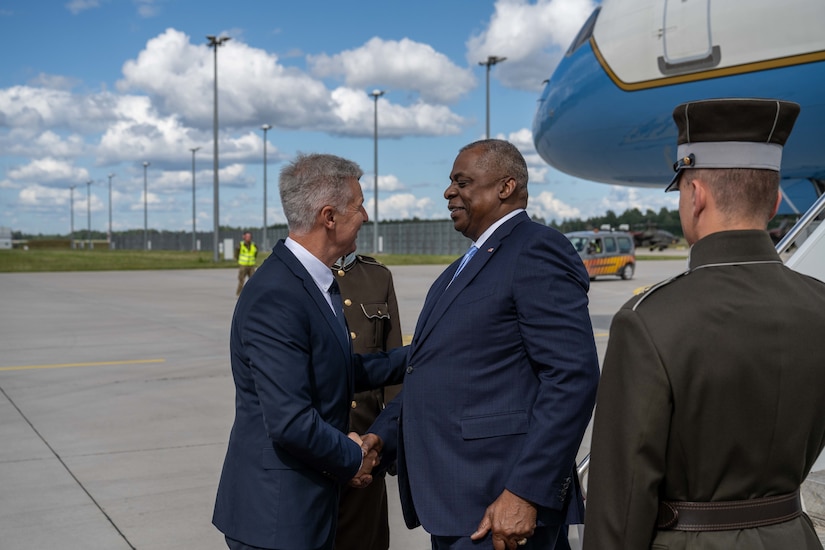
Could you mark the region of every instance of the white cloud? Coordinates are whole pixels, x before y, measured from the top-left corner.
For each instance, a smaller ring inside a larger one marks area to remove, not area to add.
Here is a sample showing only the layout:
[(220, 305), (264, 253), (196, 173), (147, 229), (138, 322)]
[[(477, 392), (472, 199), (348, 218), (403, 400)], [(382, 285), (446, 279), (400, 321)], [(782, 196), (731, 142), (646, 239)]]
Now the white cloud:
[(48, 88), (60, 90), (70, 90), (79, 84), (81, 81), (75, 78), (62, 75), (52, 75), (44, 73), (41, 73), (29, 82), (32, 86)]
[(155, 3), (155, 0), (135, 0), (137, 7), (138, 14), (140, 17), (147, 18), (157, 15), (159, 10)]
[(495, 66), (497, 78), (505, 85), (515, 88), (529, 90), (539, 90), (544, 79), (548, 78), (556, 64), (597, 4), (592, 0), (539, 0), (534, 3), (524, 0), (498, 0), (495, 5), (495, 11), (486, 29), (470, 38), (466, 43), (468, 63), (473, 64), (486, 60), (490, 56), (508, 57), (506, 61)]
[(29, 164), (19, 167), (10, 169), (7, 174), (10, 179), (20, 182), (40, 185), (47, 184), (60, 183), (67, 188), (72, 183), (77, 184), (84, 183), (90, 179), (88, 170), (75, 166), (70, 162), (48, 157), (41, 159), (33, 160)]
[(332, 55), (307, 56), (312, 73), (322, 78), (342, 77), (348, 87), (365, 90), (374, 87), (415, 91), (425, 103), (454, 103), (476, 86), (476, 78), (470, 70), (456, 65), (446, 56), (428, 45), (405, 38), (399, 41), (382, 39), (375, 36), (361, 47)]
[[(384, 192), (388, 192), (392, 193), (406, 190), (406, 186), (394, 175), (379, 175), (378, 180), (379, 195)], [(360, 182), (365, 198), (369, 196), (372, 197), (374, 194), (374, 188), (375, 184), (374, 173), (365, 174), (362, 177)]]
[(96, 8), (100, 6), (100, 0), (72, 0), (64, 6), (74, 15), (78, 15), (77, 14), (90, 9)]
[(629, 209), (637, 208), (644, 213), (648, 208), (658, 212), (662, 207), (672, 211), (678, 209), (678, 194), (665, 194), (662, 189), (646, 189), (611, 185), (609, 193), (593, 205), (592, 213), (588, 213), (586, 217), (602, 215), (608, 210), (612, 210), (615, 214), (620, 214)]
[[(453, 135), (459, 133), (466, 121), (451, 111), (445, 106), (434, 105), (418, 102), (408, 106), (394, 104), (384, 97), (378, 99), (378, 132), (381, 137), (397, 137), (417, 135)], [(361, 90), (349, 88), (337, 88), (331, 93), (332, 111), (339, 122), (327, 130), (332, 133), (339, 134), (372, 136), (374, 132), (375, 100)]]
[[(17, 207), (24, 211), (33, 211), (42, 212), (57, 208), (69, 211), (72, 194), (70, 188), (55, 188), (34, 184), (21, 189), (18, 195)], [(73, 193), (74, 203), (75, 229), (86, 226), (86, 213), (107, 211), (108, 205), (108, 195), (93, 187), (90, 189), (91, 193), (87, 196), (87, 187), (83, 185), (76, 188)]]
[(3, 118), (3, 124), (10, 128), (25, 129), (33, 135), (47, 129), (55, 130), (62, 128), (85, 133), (103, 130), (113, 117), (113, 108), (119, 99), (108, 91), (86, 96), (73, 94), (65, 90), (24, 86), (15, 86), (0, 90), (0, 112)]
[[(249, 46), (237, 40), (231, 40), (218, 48), (218, 86), (219, 118), (221, 126), (230, 128), (259, 127), (263, 119), (279, 128), (322, 131), (334, 134), (366, 136), (373, 133), (374, 101), (363, 89), (344, 87), (328, 90), (324, 83), (297, 69), (280, 65), (278, 56)], [(187, 35), (174, 29), (167, 29), (164, 33), (148, 41), (146, 47), (136, 58), (125, 63), (123, 67), (124, 78), (116, 83), (119, 91), (143, 91), (150, 95), (160, 116), (178, 116), (183, 123), (207, 131), (213, 124), (214, 51), (206, 44), (193, 45)], [(416, 102), (408, 106), (382, 98), (379, 102), (379, 118), (382, 133), (386, 135), (441, 135), (458, 133), (465, 121), (445, 106)], [(420, 85), (417, 80), (431, 71), (422, 66), (423, 73), (409, 73), (406, 86)]]
[[(410, 193), (399, 193), (383, 199), (379, 198), (379, 218), (381, 221), (390, 220), (413, 219), (411, 218), (427, 219), (438, 218), (434, 213), (434, 206), (433, 201), (429, 198), (417, 197)], [(372, 222), (372, 215), (374, 202), (374, 198), (369, 198), (364, 204)], [(446, 217), (446, 208), (444, 213), (441, 217)]]
[(567, 218), (577, 218), (581, 217), (581, 211), (577, 208), (567, 205), (562, 201), (555, 197), (554, 193), (547, 191), (543, 191), (537, 195), (531, 195), (529, 201), (527, 211), (531, 216), (537, 216), (542, 218), (549, 222), (553, 220), (560, 221)]

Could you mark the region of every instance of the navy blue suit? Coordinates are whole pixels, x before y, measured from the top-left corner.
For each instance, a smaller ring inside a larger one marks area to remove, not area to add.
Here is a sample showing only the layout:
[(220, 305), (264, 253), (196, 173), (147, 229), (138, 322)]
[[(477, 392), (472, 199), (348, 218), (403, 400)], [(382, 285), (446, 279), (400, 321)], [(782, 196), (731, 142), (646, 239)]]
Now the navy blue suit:
[(339, 485), (350, 480), (361, 466), (362, 450), (347, 437), (350, 403), (355, 392), (396, 383), (402, 378), (406, 355), (404, 347), (391, 354), (352, 355), (350, 342), (316, 283), (282, 240), (241, 292), (232, 323), (230, 346), (232, 371), (236, 388), (236, 413), (217, 495), (213, 522), (226, 536), (252, 546), (276, 549), (306, 549), (331, 548), (336, 522)]
[(506, 221), (490, 236), (447, 289), (459, 261), (447, 268), (432, 285), (420, 315), (410, 349), (403, 391), (385, 410), (370, 430), (385, 441), (385, 456), (391, 457), (397, 444), (400, 495), (406, 523), (411, 529), (420, 523), (426, 531), (439, 537), (468, 536), (474, 532), (488, 507), (505, 489), (537, 505), (538, 524), (559, 524), (564, 511), (582, 512), (575, 473), (575, 457), (592, 412), (599, 375), (598, 360), (587, 306), (589, 279), (576, 251), (560, 232), (531, 221), (525, 212)]

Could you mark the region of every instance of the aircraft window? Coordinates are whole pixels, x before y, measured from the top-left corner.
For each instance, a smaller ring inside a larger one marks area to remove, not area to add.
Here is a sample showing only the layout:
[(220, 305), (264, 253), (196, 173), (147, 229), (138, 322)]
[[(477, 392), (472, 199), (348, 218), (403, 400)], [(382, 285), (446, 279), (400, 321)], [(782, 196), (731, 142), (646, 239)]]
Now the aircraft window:
[(615, 253), (617, 250), (616, 242), (614, 238), (612, 237), (608, 237), (604, 239), (605, 247), (605, 252), (610, 253)]
[(565, 55), (569, 56), (585, 43), (591, 38), (596, 21), (601, 8), (601, 6), (598, 6), (589, 17), (580, 30), (567, 51)]
[(628, 237), (618, 237), (618, 241), (619, 251), (622, 253), (630, 253), (632, 249), (632, 240)]

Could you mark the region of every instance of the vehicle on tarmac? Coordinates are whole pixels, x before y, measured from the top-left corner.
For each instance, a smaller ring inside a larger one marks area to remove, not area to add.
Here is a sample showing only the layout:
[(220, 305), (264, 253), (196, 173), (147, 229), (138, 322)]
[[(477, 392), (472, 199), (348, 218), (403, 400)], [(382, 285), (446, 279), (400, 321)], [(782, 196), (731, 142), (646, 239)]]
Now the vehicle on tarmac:
[(660, 251), (665, 250), (670, 245), (678, 243), (679, 238), (669, 231), (653, 228), (646, 229), (648, 230), (632, 232), (636, 248), (648, 247), (651, 252), (657, 249)]
[(628, 280), (633, 277), (636, 264), (634, 238), (630, 233), (623, 231), (596, 230), (592, 231), (576, 231), (565, 234), (579, 254), (587, 270), (590, 280), (594, 280), (599, 276), (617, 276), (624, 280)]

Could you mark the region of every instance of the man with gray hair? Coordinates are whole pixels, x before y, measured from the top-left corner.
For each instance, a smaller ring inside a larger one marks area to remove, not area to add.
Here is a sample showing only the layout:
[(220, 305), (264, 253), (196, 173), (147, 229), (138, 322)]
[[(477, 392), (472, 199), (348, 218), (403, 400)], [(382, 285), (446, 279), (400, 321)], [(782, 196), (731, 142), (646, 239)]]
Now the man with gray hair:
[(363, 452), (359, 436), (348, 433), (349, 405), (354, 393), (401, 382), (407, 350), (361, 356), (353, 354), (338, 287), (330, 268), (338, 258), (354, 250), (358, 229), (368, 220), (359, 179), (363, 172), (354, 162), (328, 154), (301, 155), (280, 172), (280, 195), (289, 227), (289, 238), (278, 242), (254, 278), (250, 279), (236, 305), (230, 336), (231, 365), (236, 391), (236, 413), (216, 499), (213, 522), (225, 535), (229, 549), (332, 549), (334, 541), (339, 489), (343, 483), (362, 488), (371, 481), (370, 471), (378, 462), (377, 452)]

